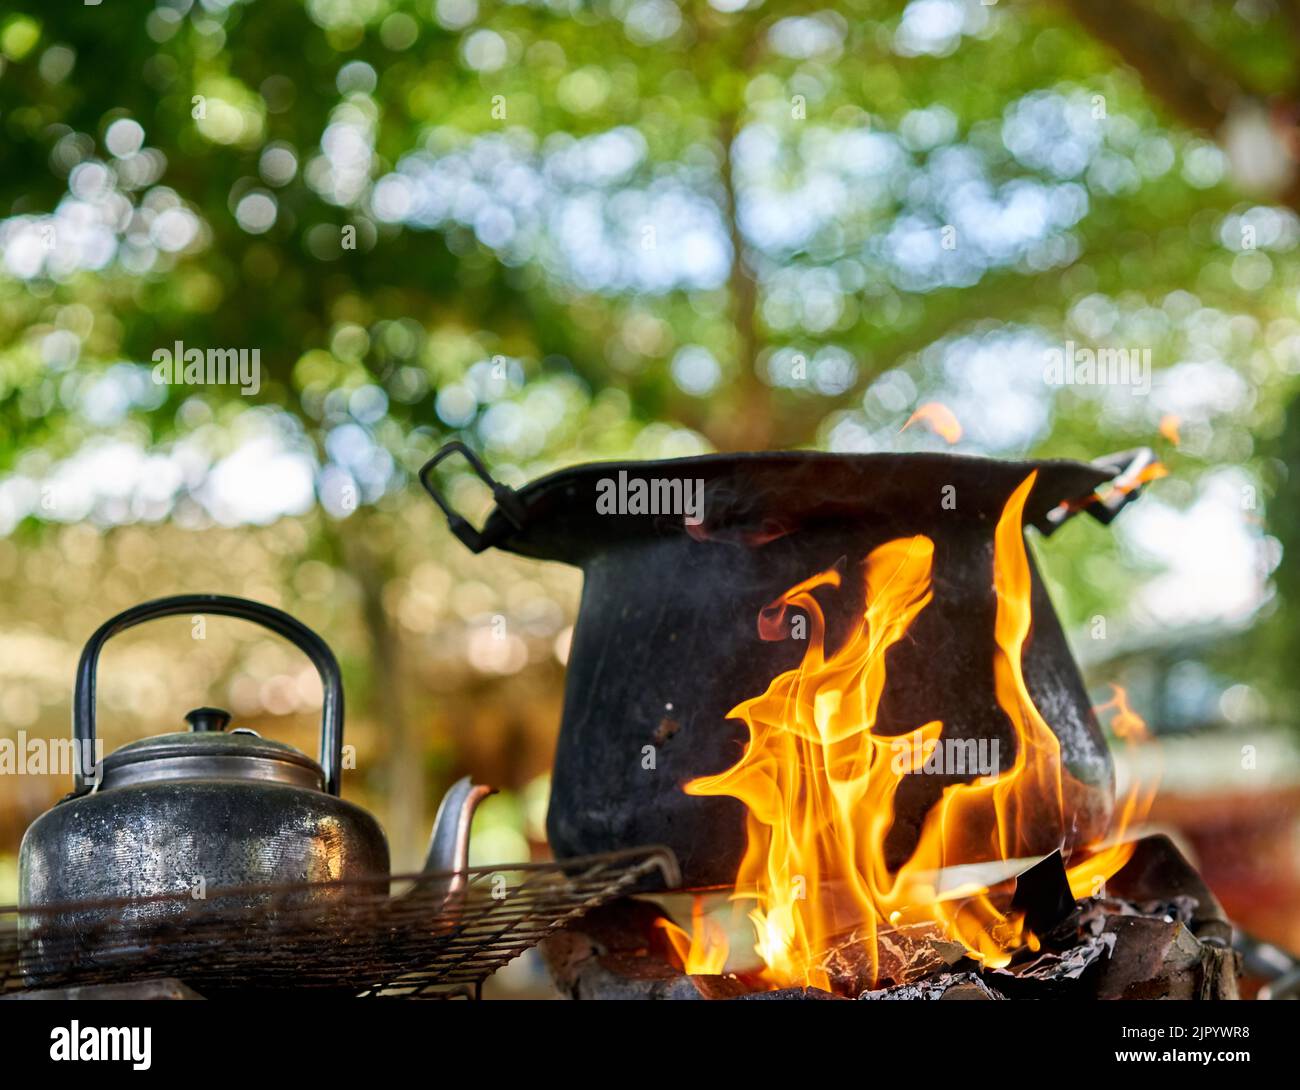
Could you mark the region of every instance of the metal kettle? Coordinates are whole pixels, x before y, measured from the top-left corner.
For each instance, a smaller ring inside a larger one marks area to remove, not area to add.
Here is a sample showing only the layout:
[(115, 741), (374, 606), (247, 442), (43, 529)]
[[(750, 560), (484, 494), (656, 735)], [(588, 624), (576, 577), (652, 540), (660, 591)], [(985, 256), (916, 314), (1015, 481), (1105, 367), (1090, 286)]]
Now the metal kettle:
[[(337, 660), (320, 636), (287, 613), (256, 602), (224, 595), (187, 594), (141, 603), (104, 622), (85, 645), (78, 668), (73, 708), (74, 790), (28, 828), (20, 848), (20, 900), (25, 908), (132, 898), (132, 906), (112, 910), (120, 921), (158, 922), (159, 915), (186, 910), (186, 899), (140, 900), (189, 890), (197, 899), (205, 889), (327, 882), (387, 874), (390, 854), (382, 828), (367, 811), (339, 797), (343, 749), (343, 688)], [(291, 641), (309, 657), (320, 675), (324, 691), (319, 760), (242, 727), (227, 731), (231, 716), (218, 708), (198, 708), (185, 715), (190, 729), (125, 744), (98, 763), (90, 758), (96, 744), (96, 680), (99, 655), (108, 638), (148, 620), (190, 614), (222, 615), (251, 621)], [(452, 788), (438, 811), (425, 872), (459, 872), (467, 865), (468, 827), (476, 805), (492, 791), (465, 778)], [(341, 897), (339, 886), (322, 885), (301, 894), (308, 901)], [(79, 926), (96, 917), (89, 904), (76, 912)], [(447, 894), (454, 892), (455, 880), (444, 879)], [(255, 889), (247, 903), (260, 903)]]

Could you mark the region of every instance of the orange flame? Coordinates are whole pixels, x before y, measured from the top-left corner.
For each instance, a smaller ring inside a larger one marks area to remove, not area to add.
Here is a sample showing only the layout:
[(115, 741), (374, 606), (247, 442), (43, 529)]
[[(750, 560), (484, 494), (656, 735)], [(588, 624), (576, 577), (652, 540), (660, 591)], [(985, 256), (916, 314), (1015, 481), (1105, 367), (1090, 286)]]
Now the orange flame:
[(715, 975), (723, 973), (729, 952), (729, 944), (725, 931), (718, 922), (706, 916), (703, 909), (702, 897), (693, 898), (692, 913), (692, 930), (689, 934), (668, 918), (662, 917), (656, 920), (656, 926), (664, 930), (674, 953), (679, 967), (688, 974)]
[(961, 440), (963, 430), (958, 420), (949, 408), (938, 402), (931, 402), (920, 405), (899, 431), (904, 431), (914, 423), (920, 422), (924, 423), (951, 445)]
[[(1094, 846), (1093, 854), (1068, 869), (1068, 878), (1073, 895), (1077, 898), (1099, 895), (1106, 878), (1115, 873), (1127, 863), (1134, 850), (1135, 842), (1125, 839), (1125, 833), (1149, 813), (1159, 782), (1159, 776), (1144, 782), (1134, 778), (1120, 804), (1114, 826), (1114, 832), (1105, 846)], [(1110, 729), (1131, 748), (1149, 742), (1150, 735), (1144, 722), (1130, 707), (1125, 689), (1112, 685), (1112, 700), (1098, 707), (1097, 712), (1111, 712)]]
[[(996, 698), (1014, 730), (1015, 754), (1010, 765), (968, 783), (950, 785), (925, 817), (915, 851), (894, 874), (885, 865), (885, 841), (894, 823), (894, 798), (905, 776), (919, 771), (944, 734), (943, 722), (931, 721), (898, 738), (876, 734), (877, 714), (886, 683), (885, 656), (931, 600), (932, 540), (920, 535), (884, 543), (865, 558), (866, 603), (856, 627), (836, 651), (827, 652), (825, 617), (813, 591), (841, 586), (840, 572), (829, 568), (792, 588), (761, 612), (759, 628), (770, 636), (793, 608), (808, 618), (808, 648), (799, 667), (776, 676), (764, 694), (743, 702), (729, 713), (747, 724), (750, 740), (737, 763), (720, 774), (692, 779), (684, 788), (689, 795), (736, 797), (747, 806), (747, 842), (732, 896), (754, 902), (750, 915), (769, 985), (831, 988), (824, 955), (851, 933), (877, 976), (879, 931), (894, 924), (933, 921), (985, 966), (1003, 966), (1017, 947), (1032, 941), (1020, 916), (1006, 911), (1006, 897), (975, 881), (944, 889), (955, 865), (1027, 858), (1054, 834), (1065, 845), (1069, 825), (1059, 743), (1027, 692), (1020, 658), (1031, 628), (1031, 572), (1022, 534), (1023, 510), (1037, 475), (1032, 473), (1009, 498), (995, 530), (993, 577), (996, 600), (994, 677)], [(1101, 852), (1086, 859), (1087, 872), (1070, 872), (1071, 885), (1091, 886), (1097, 873), (1112, 874), (1129, 857)]]
[(1158, 427), (1160, 435), (1175, 446), (1180, 446), (1180, 429), (1181, 419), (1175, 414), (1166, 414), (1161, 417)]
[(1119, 737), (1127, 741), (1140, 742), (1149, 740), (1149, 735), (1145, 723), (1129, 706), (1126, 689), (1112, 684), (1112, 700), (1094, 710), (1100, 712), (1113, 710), (1114, 714), (1110, 723), (1111, 730)]

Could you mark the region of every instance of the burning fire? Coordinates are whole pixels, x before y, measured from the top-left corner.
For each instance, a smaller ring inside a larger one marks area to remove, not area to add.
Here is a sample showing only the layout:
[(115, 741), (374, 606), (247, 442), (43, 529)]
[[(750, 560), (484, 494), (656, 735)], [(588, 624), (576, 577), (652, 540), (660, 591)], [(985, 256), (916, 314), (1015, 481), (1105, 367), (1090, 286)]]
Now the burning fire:
[[(1093, 854), (1067, 871), (1072, 893), (1076, 898), (1098, 895), (1106, 878), (1118, 871), (1131, 857), (1134, 845), (1124, 840), (1124, 832), (1149, 813), (1159, 782), (1158, 777), (1153, 777), (1145, 783), (1134, 779), (1120, 804), (1115, 824), (1116, 834), (1107, 846), (1096, 846)], [(1094, 710), (1100, 713), (1111, 712), (1110, 729), (1128, 745), (1135, 746), (1148, 741), (1150, 737), (1144, 722), (1129, 706), (1126, 690), (1118, 686), (1112, 686), (1112, 700)]]
[(718, 922), (705, 915), (702, 898), (697, 896), (693, 899), (692, 912), (692, 929), (689, 934), (669, 919), (662, 917), (656, 921), (656, 926), (664, 930), (680, 966), (686, 973), (715, 975), (722, 973), (729, 953), (729, 944), (724, 930)]
[[(890, 926), (931, 921), (986, 966), (1003, 966), (1019, 946), (1034, 942), (1021, 917), (979, 881), (944, 889), (943, 868), (1031, 857), (1044, 829), (1058, 829), (1063, 844), (1069, 824), (1059, 743), (1027, 693), (1021, 653), (1031, 630), (1031, 574), (1022, 533), (1023, 511), (1037, 474), (1031, 474), (1011, 495), (996, 526), (993, 577), (996, 599), (994, 678), (996, 698), (1014, 730), (1014, 760), (973, 782), (949, 786), (925, 817), (913, 855), (894, 873), (885, 865), (885, 840), (893, 825), (895, 793), (943, 738), (943, 723), (935, 719), (898, 738), (876, 734), (877, 714), (886, 682), (885, 657), (931, 600), (932, 541), (923, 535), (889, 541), (872, 551), (865, 561), (866, 591), (863, 613), (847, 639), (833, 652), (825, 647), (825, 617), (814, 592), (842, 585), (835, 567), (795, 585), (761, 613), (759, 634), (775, 639), (792, 609), (808, 618), (808, 648), (801, 665), (774, 678), (765, 693), (739, 704), (730, 714), (746, 722), (750, 739), (737, 764), (717, 775), (698, 778), (684, 785), (688, 795), (736, 797), (747, 806), (747, 844), (732, 896), (747, 901), (769, 985), (831, 987), (824, 956), (848, 937), (856, 941), (877, 976), (879, 932)], [(1117, 845), (1097, 850), (1068, 870), (1072, 891), (1085, 896), (1127, 861), (1132, 847)], [(695, 918), (689, 943), (681, 929), (670, 929), (684, 962), (722, 965), (727, 953)], [(1149, 792), (1131, 793), (1121, 808), (1117, 837), (1151, 800)], [(1116, 732), (1133, 738), (1141, 724), (1117, 692)]]
[(912, 414), (900, 430), (904, 431), (914, 423), (921, 422), (926, 424), (937, 434), (950, 444), (955, 444), (962, 438), (963, 430), (958, 420), (948, 407), (938, 402), (930, 402), (922, 405)]

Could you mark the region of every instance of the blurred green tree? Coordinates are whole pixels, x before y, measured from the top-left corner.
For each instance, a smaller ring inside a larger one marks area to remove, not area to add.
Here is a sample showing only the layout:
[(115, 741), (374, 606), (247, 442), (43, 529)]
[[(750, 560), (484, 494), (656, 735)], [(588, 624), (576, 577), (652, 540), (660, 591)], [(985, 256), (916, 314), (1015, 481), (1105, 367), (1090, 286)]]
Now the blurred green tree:
[[(1255, 436), (1274, 434), (1297, 367), (1296, 16), (1293, 4), (1171, 5), (1139, 0), (1072, 0), (1057, 6), (854, 0), (838, 5), (642, 0), (549, 5), (462, 0), (172, 0), (124, 12), (110, 5), (49, 6), (17, 0), (0, 17), (0, 469), (33, 481), (103, 434), (164, 451), (197, 439), (215, 467), (253, 416), (310, 453), (326, 518), (314, 549), (360, 574), (378, 679), (391, 669), (381, 592), (392, 572), (368, 519), (447, 434), (465, 434), (508, 480), (588, 456), (815, 445), (848, 451), (939, 442), (900, 427), (920, 401), (936, 397), (955, 408), (972, 452), (1089, 456), (1151, 440), (1166, 415), (1182, 422), (1169, 503), (1190, 506), (1198, 476), (1228, 466), (1259, 478)], [(1116, 545), (1098, 531), (1073, 533), (1054, 564), (1071, 618), (1119, 612), (1152, 564), (1115, 565)], [(1066, 342), (1149, 351), (1164, 376), (1149, 399), (1043, 385), (1043, 350)], [(155, 353), (176, 343), (259, 350), (263, 376), (258, 394), (148, 382)], [(14, 509), (23, 533), (69, 518), (55, 499)], [(177, 511), (207, 478), (202, 471), (179, 480), (169, 501)], [(400, 733), (400, 706), (384, 712)]]

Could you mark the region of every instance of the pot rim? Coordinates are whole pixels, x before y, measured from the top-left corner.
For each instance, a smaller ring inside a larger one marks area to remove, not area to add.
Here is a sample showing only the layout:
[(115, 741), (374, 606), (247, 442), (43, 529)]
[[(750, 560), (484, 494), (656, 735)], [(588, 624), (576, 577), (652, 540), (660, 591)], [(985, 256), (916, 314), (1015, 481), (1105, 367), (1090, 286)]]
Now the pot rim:
[[(1025, 522), (1048, 535), (1081, 509), (1106, 524), (1139, 493), (1145, 471), (1156, 459), (1147, 447), (1123, 452), (1088, 463), (1066, 459), (1013, 460), (947, 452), (890, 452), (842, 453), (809, 450), (702, 454), (678, 458), (589, 462), (554, 470), (515, 490), (493, 479), (479, 458), (459, 440), (446, 444), (421, 470), (420, 480), (448, 517), (452, 531), (476, 553), (494, 545), (527, 556), (580, 564), (602, 541), (691, 530), (678, 518), (622, 513), (593, 520), (595, 489), (607, 478), (679, 480), (695, 477), (710, 492), (709, 506), (723, 515), (713, 525), (757, 524), (768, 518), (797, 527), (828, 518), (840, 521), (901, 510), (914, 515), (924, 504), (917, 501), (950, 483), (961, 496), (959, 516), (985, 518), (996, 514), (1015, 487), (1031, 473), (1039, 474), (1025, 510)], [(479, 531), (450, 507), (431, 478), (433, 468), (451, 453), (462, 453), (476, 474), (491, 487), (497, 503)], [(1125, 486), (1102, 498), (1096, 491), (1108, 481)], [(591, 485), (592, 497), (580, 502), (578, 489)]]

